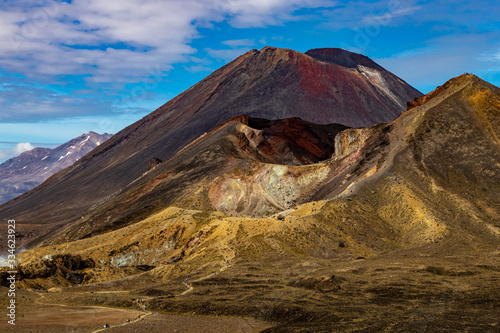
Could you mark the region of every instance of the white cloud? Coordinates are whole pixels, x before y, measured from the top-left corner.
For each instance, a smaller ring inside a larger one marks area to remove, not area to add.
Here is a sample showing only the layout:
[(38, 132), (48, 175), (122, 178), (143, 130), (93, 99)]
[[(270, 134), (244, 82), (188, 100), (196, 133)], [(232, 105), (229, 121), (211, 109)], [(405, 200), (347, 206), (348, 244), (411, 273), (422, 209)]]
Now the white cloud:
[[(160, 65), (163, 71), (168, 71), (172, 64), (188, 60), (188, 55), (197, 51), (188, 44), (195, 38), (199, 37), (198, 27), (207, 27), (213, 22), (228, 20), (231, 25), (238, 27), (260, 27), (272, 24), (276, 25), (292, 19), (293, 12), (301, 8), (313, 8), (333, 3), (327, 0), (216, 0), (212, 1), (200, 0), (129, 0), (113, 1), (91, 0), (75, 0), (70, 3), (45, 0), (38, 6), (27, 5), (26, 1), (7, 0), (3, 3), (0, 12), (0, 59), (2, 67), (12, 72), (23, 73), (35, 78), (69, 74), (78, 75), (90, 74), (88, 83), (119, 82), (138, 82), (147, 75), (146, 67), (152, 65)], [(229, 41), (227, 45), (234, 47), (248, 46), (249, 40)]]
[(370, 14), (364, 17), (363, 20), (366, 24), (372, 21), (387, 22), (387, 24), (390, 24), (391, 20), (398, 17), (410, 15), (416, 11), (421, 9), (421, 6), (409, 6), (411, 7), (396, 8), (392, 9), (389, 7), (386, 13), (381, 14), (377, 15)]
[(33, 145), (28, 142), (16, 143), (14, 142), (0, 141), (0, 164), (5, 162), (7, 160), (15, 157), (25, 152), (33, 149), (36, 147), (42, 147), (53, 148), (59, 145), (58, 144), (44, 143), (36, 143)]
[(254, 41), (250, 39), (239, 39), (235, 40), (227, 40), (222, 42), (222, 44), (232, 47), (251, 46), (255, 45), (255, 41)]
[(20, 142), (22, 143), (18, 143), (13, 149), (13, 153), (16, 155), (19, 155), (23, 153), (24, 152), (34, 149), (36, 147), (34, 147), (28, 142)]
[[(9, 32), (0, 39), (0, 57), (3, 61), (3, 66), (21, 73), (31, 72), (36, 75), (92, 74), (91, 82), (112, 82), (118, 80), (134, 81), (144, 76), (147, 64), (163, 64), (167, 71), (170, 64), (183, 60), (184, 55), (195, 52), (187, 43), (198, 34), (192, 22), (207, 15), (207, 5), (202, 2), (184, 1), (169, 1), (165, 2), (130, 0), (110, 3), (92, 0), (77, 0), (70, 4), (62, 3), (40, 8), (26, 9), (25, 15), (20, 15), (21, 8), (0, 11), (0, 19), (3, 30)], [(42, 13), (43, 19), (37, 20), (37, 13)], [(110, 45), (103, 49), (101, 45)], [(122, 49), (126, 44), (128, 49)]]
[(215, 1), (219, 9), (230, 16), (230, 24), (235, 27), (240, 28), (262, 27), (270, 25), (279, 25), (286, 21), (295, 19), (292, 14), (297, 10), (303, 8), (310, 8), (331, 7), (336, 3), (330, 0), (255, 0), (251, 1), (245, 0), (226, 0), (224, 1)]

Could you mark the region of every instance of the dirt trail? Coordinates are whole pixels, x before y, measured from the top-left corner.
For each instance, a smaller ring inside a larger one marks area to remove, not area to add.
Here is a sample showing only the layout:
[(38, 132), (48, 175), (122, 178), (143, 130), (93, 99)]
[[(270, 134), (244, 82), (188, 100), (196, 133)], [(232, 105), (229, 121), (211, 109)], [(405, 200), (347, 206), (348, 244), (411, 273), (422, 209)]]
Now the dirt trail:
[(194, 290), (194, 287), (192, 285), (193, 282), (199, 282), (205, 280), (214, 276), (224, 271), (230, 267), (228, 263), (226, 266), (221, 267), (218, 271), (192, 281), (187, 284), (184, 281), (183, 284), (188, 287), (188, 289), (177, 295), (176, 296), (176, 297), (184, 295)]
[[(123, 327), (130, 324), (136, 323), (142, 320), (143, 320), (150, 315), (152, 315), (152, 312), (148, 311), (146, 311), (144, 315), (142, 315), (138, 318), (134, 320), (117, 325), (113, 325), (112, 327), (114, 328), (119, 327)], [(91, 333), (95, 333), (107, 330), (109, 328), (100, 328), (102, 329), (95, 330)]]
[[(219, 270), (189, 282), (189, 284), (183, 283), (188, 289), (175, 296), (177, 297), (185, 295), (190, 292), (194, 290), (192, 283), (199, 282), (210, 278), (224, 271), (230, 267), (228, 263), (224, 260), (224, 265)], [(46, 297), (52, 293), (45, 293), (37, 292), (39, 299), (34, 301), (37, 304), (44, 306), (55, 306), (62, 307), (70, 309), (76, 307), (71, 305), (56, 304), (52, 304)], [(153, 312), (144, 310), (144, 311), (135, 310), (135, 311), (141, 312), (140, 316), (137, 318), (124, 323), (111, 325), (111, 328), (124, 327), (131, 324), (137, 323), (152, 315)], [(81, 306), (80, 308), (96, 309), (103, 310), (122, 310), (120, 309), (110, 308), (99, 306)], [(94, 291), (93, 294), (104, 294), (123, 293), (127, 293), (130, 291)], [(93, 330), (92, 333), (102, 332), (108, 329), (103, 327), (99, 329)], [(145, 305), (138, 302), (138, 305), (142, 307)], [(82, 294), (82, 292), (78, 292), (76, 293)]]
[[(134, 323), (138, 322), (144, 319), (153, 313), (149, 311), (138, 311), (142, 312), (140, 316), (134, 320), (120, 324), (111, 326), (114, 327), (122, 327)], [(75, 308), (75, 306), (60, 304), (56, 304), (43, 302), (36, 300), (33, 302), (40, 305), (49, 306), (55, 306), (67, 308)], [(78, 308), (98, 309), (111, 310), (126, 311), (128, 310), (122, 309), (113, 308), (98, 306), (78, 306)], [(98, 293), (118, 293), (129, 292), (127, 291), (108, 291), (104, 292), (95, 292)], [(46, 299), (46, 294), (37, 292), (41, 300)], [(103, 328), (96, 330), (92, 331), (92, 333), (99, 332), (106, 330), (108, 328)]]

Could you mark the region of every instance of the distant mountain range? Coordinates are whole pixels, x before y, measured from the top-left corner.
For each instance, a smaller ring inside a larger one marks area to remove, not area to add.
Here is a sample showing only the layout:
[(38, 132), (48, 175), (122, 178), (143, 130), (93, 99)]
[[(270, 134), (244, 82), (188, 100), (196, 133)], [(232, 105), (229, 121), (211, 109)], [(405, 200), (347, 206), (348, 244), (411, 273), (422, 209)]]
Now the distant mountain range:
[(10, 159), (0, 165), (0, 204), (4, 203), (34, 188), (55, 173), (73, 164), (78, 160), (96, 147), (110, 138), (111, 134), (105, 134), (101, 135), (94, 132), (89, 132), (78, 137), (53, 149), (40, 147), (27, 151), (16, 157)]

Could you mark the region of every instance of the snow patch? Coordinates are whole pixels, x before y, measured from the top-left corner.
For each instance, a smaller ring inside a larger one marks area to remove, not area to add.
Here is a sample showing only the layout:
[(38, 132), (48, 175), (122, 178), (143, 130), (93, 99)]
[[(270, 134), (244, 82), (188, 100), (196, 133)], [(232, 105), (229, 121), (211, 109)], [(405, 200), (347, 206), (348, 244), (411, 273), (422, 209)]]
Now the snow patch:
[(23, 170), (27, 168), (27, 166), (25, 166), (21, 169)]
[(65, 154), (67, 155), (61, 156), (60, 156), (59, 160), (57, 161), (59, 161), (64, 158), (73, 153), (70, 151), (69, 151)]
[(48, 156), (49, 155), (46, 156), (40, 160), (45, 160)]
[(83, 140), (80, 144), (82, 145), (90, 139), (90, 136), (87, 136), (85, 140)]

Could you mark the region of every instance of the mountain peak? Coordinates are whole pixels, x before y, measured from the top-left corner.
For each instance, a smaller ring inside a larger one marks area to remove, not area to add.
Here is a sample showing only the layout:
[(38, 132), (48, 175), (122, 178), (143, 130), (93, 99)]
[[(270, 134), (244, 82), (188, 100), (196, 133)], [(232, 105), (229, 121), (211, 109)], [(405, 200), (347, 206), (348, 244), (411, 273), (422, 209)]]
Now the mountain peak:
[(444, 93), (450, 94), (461, 87), (474, 81), (481, 84), (485, 84), (489, 85), (489, 83), (485, 82), (475, 75), (467, 73), (453, 78), (449, 80), (432, 91), (425, 95), (415, 98), (414, 100), (407, 103), (407, 110), (420, 106), (426, 103), (430, 100)]
[(320, 61), (332, 63), (338, 65), (349, 68), (355, 68), (359, 65), (372, 68), (379, 69), (379, 70), (383, 68), (377, 64), (369, 58), (363, 55), (338, 48), (320, 48), (308, 50), (305, 54)]
[(0, 164), (0, 204), (8, 201), (30, 190), (58, 171), (70, 166), (102, 143), (109, 139), (111, 135), (106, 133), (101, 135), (92, 131), (90, 131), (59, 146), (53, 149), (37, 147), (29, 151), (24, 152), (18, 156)]
[[(107, 197), (135, 181), (151, 169), (149, 163), (154, 157), (166, 162), (189, 144), (225, 121), (242, 114), (254, 118), (274, 120), (298, 117), (306, 122), (322, 125), (334, 123), (350, 127), (360, 127), (393, 120), (405, 110), (407, 102), (422, 94), (393, 74), (381, 68), (377, 69), (367, 58), (339, 49), (312, 50), (307, 54), (287, 49), (268, 47), (247, 52), (214, 72), (184, 92), (175, 97), (149, 115), (119, 132), (110, 139), (79, 160), (75, 166), (66, 169), (35, 190), (18, 199), (15, 205), (6, 205), (0, 209), (0, 217), (19, 216), (25, 212), (38, 221), (43, 220), (52, 223), (54, 214), (53, 206), (59, 206), (57, 224), (78, 222), (83, 213), (93, 206), (102, 204)], [(288, 143), (288, 139), (300, 138), (303, 128), (291, 121), (286, 138), (276, 139), (281, 143)], [(278, 122), (273, 124), (273, 131), (285, 123)], [(349, 65), (355, 63), (354, 68), (344, 67), (337, 64)], [(60, 153), (57, 159), (66, 154)], [(293, 147), (297, 146), (292, 139)]]
[(93, 137), (104, 137), (108, 138), (112, 136), (112, 134), (106, 133), (100, 134), (96, 132), (92, 131), (87, 132), (89, 133), (83, 133), (80, 137), (92, 136)]
[(259, 50), (253, 49), (244, 55), (255, 55), (264, 56), (273, 62), (277, 62), (279, 60), (289, 60), (293, 58), (297, 59), (305, 55), (319, 61), (333, 64), (348, 68), (355, 68), (359, 65), (372, 68), (379, 70), (385, 70), (369, 58), (361, 54), (352, 52), (339, 48), (323, 48), (311, 49), (304, 53), (289, 49), (270, 46), (266, 46)]

